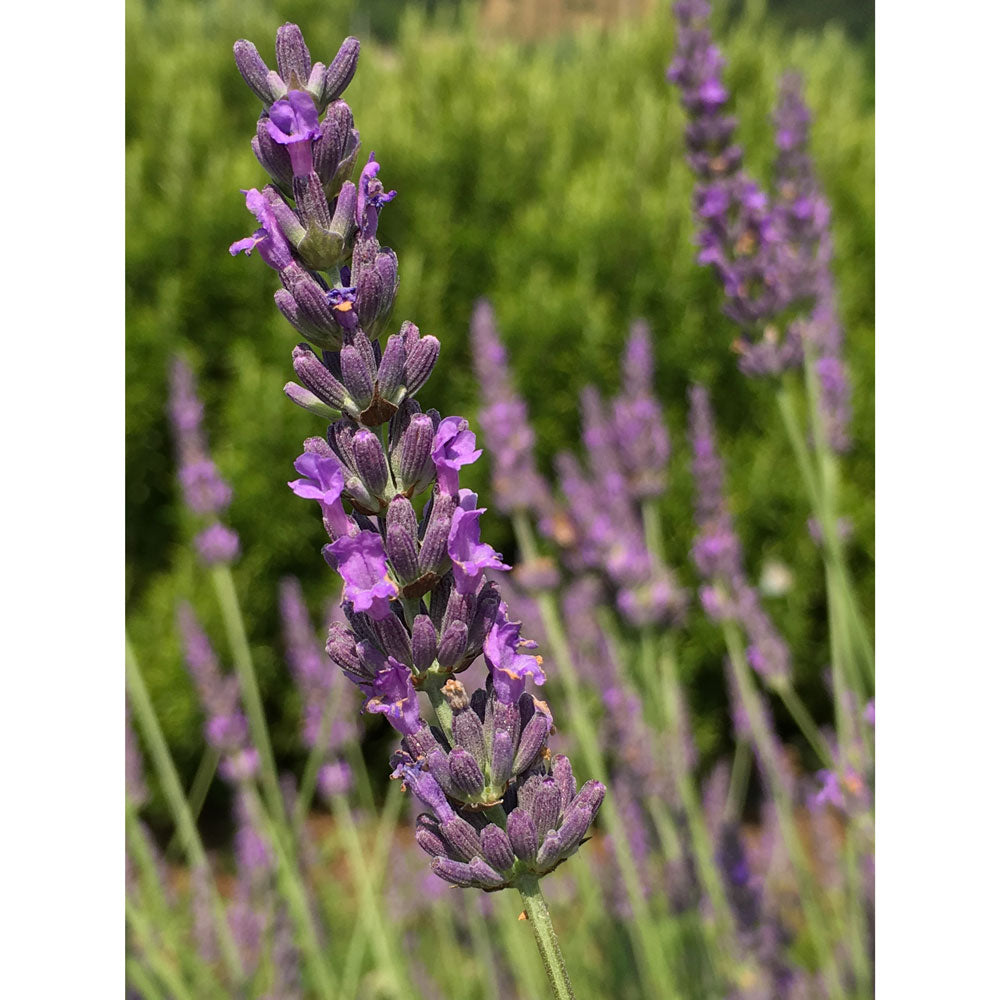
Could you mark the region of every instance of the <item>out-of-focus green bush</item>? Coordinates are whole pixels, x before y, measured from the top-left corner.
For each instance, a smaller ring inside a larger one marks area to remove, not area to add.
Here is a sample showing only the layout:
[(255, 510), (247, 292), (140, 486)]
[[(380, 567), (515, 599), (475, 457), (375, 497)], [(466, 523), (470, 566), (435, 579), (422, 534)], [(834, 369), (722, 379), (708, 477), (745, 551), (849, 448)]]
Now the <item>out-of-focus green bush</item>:
[[(694, 264), (691, 179), (683, 154), (683, 118), (676, 91), (663, 81), (674, 43), (666, 8), (638, 23), (624, 22), (610, 34), (585, 34), (522, 46), (484, 41), (470, 12), (449, 26), (409, 11), (392, 49), (365, 44), (358, 74), (347, 93), (362, 136), (362, 155), (377, 149), (385, 183), (400, 192), (380, 221), (380, 237), (400, 254), (401, 283), (393, 322), (410, 319), (443, 341), (441, 362), (421, 398), (445, 413), (475, 414), (478, 390), (471, 375), (466, 331), (475, 298), (492, 298), (520, 386), (530, 403), (543, 465), (578, 438), (577, 395), (588, 381), (612, 392), (629, 321), (646, 316), (656, 337), (659, 385), (675, 443), (672, 485), (663, 508), (671, 557), (693, 583), (687, 559), (692, 529), (684, 434), (687, 384), (697, 378), (712, 388), (737, 522), (754, 572), (770, 557), (793, 568), (795, 587), (769, 605), (813, 691), (819, 692), (824, 628), (819, 563), (805, 529), (807, 511), (767, 384), (743, 379), (729, 348), (736, 331), (722, 315), (714, 277)], [(190, 528), (180, 508), (165, 403), (167, 360), (180, 350), (199, 370), (213, 454), (236, 490), (229, 519), (244, 540), (237, 578), (280, 756), (297, 750), (276, 608), (277, 581), (286, 572), (301, 576), (318, 615), (336, 581), (317, 554), (324, 539), (316, 512), (284, 487), (301, 439), (323, 428), (282, 396), (296, 336), (273, 307), (274, 278), (258, 259), (230, 258), (226, 247), (255, 227), (238, 190), (266, 182), (249, 146), (257, 108), (231, 61), (232, 41), (247, 36), (273, 64), (273, 30), (285, 19), (299, 22), (315, 58), (327, 60), (359, 21), (351, 3), (127, 2), (127, 491), (128, 625), (180, 765), (193, 768), (199, 718), (174, 636), (174, 605), (181, 595), (194, 601), (221, 642), (208, 585), (189, 551)], [(845, 465), (844, 506), (855, 523), (854, 561), (866, 609), (873, 603), (874, 143), (872, 86), (865, 55), (833, 27), (816, 34), (789, 34), (758, 13), (741, 13), (720, 36), (750, 170), (767, 177), (772, 156), (770, 114), (781, 72), (791, 66), (803, 71), (815, 120), (812, 148), (834, 210), (837, 272), (855, 392), (855, 447)], [(719, 638), (696, 620), (681, 648), (704, 743), (710, 747), (720, 732)], [(484, 524), (487, 536), (510, 554), (513, 540), (499, 515)], [(462, 477), (489, 497), (486, 460)]]

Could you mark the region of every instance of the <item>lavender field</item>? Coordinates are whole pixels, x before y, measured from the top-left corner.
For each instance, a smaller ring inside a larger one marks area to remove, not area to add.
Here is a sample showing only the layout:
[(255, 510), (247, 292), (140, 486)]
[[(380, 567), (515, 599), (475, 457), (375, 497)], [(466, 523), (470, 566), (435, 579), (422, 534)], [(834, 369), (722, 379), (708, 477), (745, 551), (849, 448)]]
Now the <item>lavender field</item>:
[(454, 20), (407, 11), (390, 43), (347, 34), (371, 27), (351, 4), (287, 21), (264, 5), (149, 6), (133, 0), (128, 11), (128, 532), (126, 690), (126, 972), (129, 997), (154, 998), (861, 998), (874, 996), (873, 87), (864, 52), (836, 28), (794, 31), (774, 13), (679, 0), (589, 25), (554, 23), (533, 39), (496, 40), (470, 6)]

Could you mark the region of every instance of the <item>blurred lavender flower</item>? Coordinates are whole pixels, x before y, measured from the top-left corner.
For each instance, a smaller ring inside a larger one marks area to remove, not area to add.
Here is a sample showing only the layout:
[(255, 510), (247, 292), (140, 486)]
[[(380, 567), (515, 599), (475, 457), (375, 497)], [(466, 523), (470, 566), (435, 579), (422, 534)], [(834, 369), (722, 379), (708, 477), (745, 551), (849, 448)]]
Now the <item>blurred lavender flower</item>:
[(189, 365), (180, 357), (175, 357), (171, 368), (169, 412), (176, 442), (179, 466), (178, 473), (186, 506), (199, 517), (213, 517), (212, 523), (196, 537), (195, 544), (199, 556), (206, 565), (228, 564), (234, 562), (239, 553), (239, 539), (237, 534), (216, 519), (227, 508), (232, 500), (232, 488), (222, 478), (207, 451), (201, 426), (203, 407), (198, 397), (193, 373)]
[(545, 482), (538, 473), (534, 456), (534, 432), (529, 423), (526, 402), (516, 393), (508, 364), (507, 354), (500, 340), (493, 309), (486, 299), (476, 302), (470, 326), (472, 358), (482, 392), (484, 404), (478, 413), (485, 444), (491, 459), (492, 493), (496, 507), (506, 515), (518, 510), (529, 511), (543, 527), (552, 512), (552, 497)]
[(775, 205), (776, 222), (789, 251), (789, 282), (793, 295), (813, 310), (803, 326), (803, 334), (815, 347), (815, 369), (820, 385), (821, 416), (828, 446), (836, 452), (846, 451), (850, 445), (849, 427), (851, 390), (843, 357), (843, 330), (838, 317), (832, 259), (831, 210), (821, 189), (808, 148), (810, 114), (802, 96), (802, 81), (798, 74), (788, 73), (782, 79), (774, 119), (777, 154), (775, 169), (776, 198)]
[(776, 374), (802, 363), (800, 335), (792, 328), (782, 338), (773, 322), (790, 302), (786, 249), (766, 193), (742, 171), (742, 151), (731, 141), (737, 120), (725, 111), (729, 96), (720, 76), (724, 61), (712, 39), (708, 23), (711, 8), (707, 0), (680, 0), (673, 6), (677, 25), (677, 50), (666, 77), (681, 89), (681, 99), (690, 120), (685, 136), (689, 152), (688, 161), (698, 180), (694, 197), (695, 214), (700, 226), (698, 263), (712, 265), (727, 297), (724, 311), (744, 331), (738, 346), (742, 354), (741, 369), (749, 375)]
[(196, 688), (206, 719), (204, 732), (207, 743), (223, 755), (219, 770), (227, 780), (236, 783), (250, 779), (256, 772), (258, 762), (256, 750), (249, 743), (247, 722), (240, 706), (240, 694), (236, 676), (223, 675), (208, 637), (200, 625), (190, 605), (181, 602), (177, 612), (177, 621), (184, 648), (185, 662)]
[(791, 674), (790, 651), (761, 605), (759, 595), (746, 576), (742, 558), (742, 548), (736, 535), (724, 493), (724, 468), (715, 443), (714, 421), (707, 391), (703, 386), (695, 385), (689, 391), (689, 435), (692, 454), (692, 469), (696, 489), (695, 518), (698, 530), (692, 552), (692, 558), (708, 589), (702, 591), (703, 606), (710, 617), (735, 619), (742, 624), (748, 639), (747, 658), (753, 669), (773, 685), (787, 684)]

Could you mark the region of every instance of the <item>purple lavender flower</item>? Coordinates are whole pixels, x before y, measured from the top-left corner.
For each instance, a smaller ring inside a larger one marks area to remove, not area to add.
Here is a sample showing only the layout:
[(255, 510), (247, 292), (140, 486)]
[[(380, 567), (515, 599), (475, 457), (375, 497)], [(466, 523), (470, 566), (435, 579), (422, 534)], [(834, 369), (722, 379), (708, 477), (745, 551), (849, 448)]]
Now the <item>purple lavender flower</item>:
[(313, 169), (312, 156), (312, 141), (320, 136), (319, 120), (313, 98), (303, 91), (293, 90), (271, 105), (268, 112), (267, 131), (273, 141), (287, 147), (295, 177), (307, 176)]
[(489, 632), (484, 645), (484, 655), (491, 672), (494, 686), (501, 700), (509, 704), (515, 703), (523, 692), (528, 678), (540, 685), (545, 682), (545, 675), (541, 668), (541, 657), (525, 654), (521, 650), (538, 648), (536, 642), (520, 638), (521, 623), (507, 620), (507, 605), (501, 602), (499, 616)]
[(612, 420), (619, 451), (619, 458), (634, 498), (640, 501), (661, 495), (665, 489), (667, 465), (670, 453), (670, 441), (661, 406), (653, 394), (653, 355), (649, 326), (644, 321), (636, 321), (632, 327), (622, 362), (622, 392), (612, 401), (613, 415)]
[(363, 612), (376, 621), (384, 618), (392, 613), (389, 602), (398, 596), (398, 588), (388, 576), (388, 563), (384, 546), (378, 534), (370, 531), (363, 531), (352, 537), (345, 536), (323, 548), (323, 555), (345, 581), (344, 596), (357, 614)]
[(379, 211), (386, 204), (395, 198), (397, 193), (395, 190), (386, 192), (377, 177), (381, 166), (375, 159), (375, 154), (372, 150), (368, 161), (363, 169), (359, 180), (356, 211), (356, 220), (362, 239), (371, 239), (376, 232)]
[(482, 455), (482, 449), (476, 449), (476, 439), (474, 433), (468, 428), (468, 421), (460, 417), (448, 417), (441, 420), (435, 433), (432, 451), (432, 459), (437, 473), (439, 489), (455, 497), (458, 493), (459, 469), (463, 466), (474, 462)]
[(698, 384), (690, 389), (689, 433), (692, 452), (692, 468), (696, 489), (696, 521), (698, 529), (691, 556), (706, 585), (701, 592), (703, 605), (712, 618), (728, 617), (740, 621), (749, 639), (748, 660), (756, 671), (773, 683), (787, 683), (791, 671), (789, 650), (761, 605), (757, 591), (748, 581), (743, 565), (742, 548), (736, 535), (724, 493), (724, 469), (716, 447), (713, 416), (707, 390)]
[(245, 196), (247, 209), (254, 214), (260, 224), (259, 228), (250, 236), (232, 243), (228, 251), (234, 256), (243, 251), (248, 257), (256, 248), (267, 265), (280, 273), (292, 263), (291, 249), (277, 219), (274, 208), (264, 193), (256, 189), (249, 189), (242, 192)]
[[(295, 466), (301, 478), (288, 484), (298, 496), (318, 500), (331, 541), (322, 552), (344, 581), (343, 622), (333, 622), (326, 645), (327, 655), (365, 695), (367, 711), (384, 715), (403, 737), (394, 772), (434, 811), (433, 822), (418, 822), (417, 841), (435, 857), (434, 871), (453, 883), (490, 889), (549, 872), (579, 847), (603, 799), (604, 787), (591, 781), (578, 793), (568, 760), (547, 753), (552, 714), (524, 690), (527, 680), (544, 681), (539, 659), (521, 652), (534, 646), (508, 617), (495, 583), (482, 581), (486, 572), (506, 569), (498, 552), (480, 539), (477, 495), (459, 488), (459, 470), (482, 455), (465, 418), (423, 411), (413, 397), (433, 370), (441, 345), (407, 322), (382, 345), (379, 339), (395, 298), (399, 275), (396, 254), (377, 242), (378, 213), (396, 196), (379, 181), (380, 165), (371, 154), (356, 186), (347, 179), (360, 143), (349, 107), (337, 98), (355, 70), (358, 43), (349, 39), (328, 70), (312, 64), (298, 27), (285, 24), (277, 38), (278, 73), (270, 72), (248, 41), (234, 49), (241, 74), (270, 112), (258, 130), (253, 150), (276, 183), (246, 196), (261, 228), (233, 246), (233, 252), (258, 250), (282, 280), (274, 301), (291, 325), (317, 349), (299, 344), (292, 357), (299, 384), (289, 382), (284, 391), (299, 405), (330, 422), (325, 438), (309, 438)], [(293, 668), (306, 686), (320, 673), (308, 651), (307, 618), (299, 606), (286, 608)], [(418, 687), (434, 694), (442, 692), (452, 712), (451, 725), (434, 732), (419, 717)], [(451, 675), (467, 669), (485, 649), (491, 674), (471, 698)], [(329, 761), (321, 772), (325, 796), (341, 794), (344, 772)], [(483, 822), (484, 810), (509, 809), (516, 845), (501, 825)], [(430, 487), (432, 495), (419, 516), (412, 498)], [(221, 721), (213, 725), (216, 739), (229, 738)], [(246, 760), (246, 748), (233, 750), (233, 763)], [(349, 518), (341, 505), (346, 496), (354, 510)], [(315, 685), (326, 702), (326, 680)]]
[(416, 732), (420, 728), (419, 705), (409, 668), (389, 656), (387, 668), (378, 672), (371, 687), (372, 693), (365, 707), (368, 712), (385, 715), (390, 724), (399, 732), (406, 735)]
[(518, 510), (532, 511), (539, 520), (544, 522), (551, 514), (552, 500), (546, 484), (537, 471), (534, 455), (534, 433), (530, 425), (525, 401), (515, 392), (505, 350), (500, 341), (492, 308), (486, 299), (477, 302), (471, 321), (470, 331), (473, 361), (483, 395), (484, 404), (479, 413), (485, 445), (490, 455), (494, 503), (498, 509), (508, 514)]
[(737, 120), (725, 112), (729, 96), (721, 78), (723, 58), (712, 40), (708, 24), (710, 6), (707, 0), (680, 0), (674, 6), (677, 29), (677, 52), (666, 76), (681, 89), (681, 98), (690, 119), (685, 136), (689, 152), (688, 161), (698, 180), (694, 197), (695, 215), (700, 225), (698, 262), (713, 267), (727, 297), (724, 311), (744, 332), (738, 348), (743, 355), (740, 368), (749, 374), (775, 374), (801, 363), (801, 349), (794, 330), (781, 337), (771, 322), (787, 305), (790, 298), (787, 251), (765, 192), (741, 170), (743, 152), (731, 141)]
[(240, 551), (240, 542), (238, 533), (219, 522), (215, 522), (195, 537), (195, 547), (201, 561), (207, 566), (230, 565), (238, 558)]
[(186, 666), (193, 680), (206, 716), (205, 735), (207, 743), (224, 755), (222, 774), (229, 780), (237, 781), (251, 778), (256, 771), (257, 763), (256, 751), (249, 745), (247, 721), (241, 709), (238, 683), (235, 677), (222, 674), (209, 638), (200, 625), (191, 606), (183, 602), (177, 609), (177, 620), (184, 648)]
[(456, 589), (461, 594), (471, 594), (477, 591), (486, 569), (509, 570), (510, 566), (503, 563), (501, 555), (488, 544), (480, 541), (479, 518), (486, 512), (486, 508), (476, 508), (477, 495), (468, 490), (459, 490), (459, 504), (454, 513), (448, 538), (447, 551), (453, 567)]

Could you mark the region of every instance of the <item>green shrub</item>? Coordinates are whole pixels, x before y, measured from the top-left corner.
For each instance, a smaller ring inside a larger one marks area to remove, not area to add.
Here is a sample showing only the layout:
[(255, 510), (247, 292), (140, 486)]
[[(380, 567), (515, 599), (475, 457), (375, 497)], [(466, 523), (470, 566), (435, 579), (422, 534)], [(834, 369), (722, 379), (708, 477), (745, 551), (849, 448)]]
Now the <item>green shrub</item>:
[[(422, 398), (445, 413), (476, 414), (477, 392), (468, 357), (467, 324), (476, 297), (490, 296), (538, 433), (541, 464), (578, 441), (577, 395), (587, 381), (611, 392), (629, 321), (644, 315), (657, 338), (658, 382), (675, 443), (671, 490), (663, 506), (671, 558), (693, 583), (687, 557), (692, 529), (684, 431), (687, 383), (699, 378), (713, 391), (737, 522), (754, 572), (768, 556), (793, 567), (797, 586), (770, 606), (814, 692), (819, 690), (824, 630), (820, 563), (804, 529), (807, 511), (767, 384), (743, 379), (728, 348), (736, 332), (720, 312), (720, 293), (710, 273), (694, 264), (690, 175), (683, 157), (683, 118), (676, 92), (663, 81), (674, 43), (671, 19), (661, 10), (641, 22), (526, 46), (486, 43), (467, 16), (451, 27), (408, 11), (394, 48), (363, 47), (363, 69), (347, 93), (361, 133), (363, 155), (377, 149), (385, 183), (400, 192), (380, 222), (380, 236), (399, 253), (402, 279), (393, 321), (411, 320), (443, 341), (442, 360)], [(230, 520), (244, 541), (237, 575), (279, 758), (297, 752), (276, 609), (277, 581), (285, 572), (300, 575), (317, 614), (336, 582), (317, 554), (324, 538), (318, 519), (284, 487), (302, 438), (320, 431), (317, 420), (287, 402), (281, 392), (296, 337), (272, 305), (275, 282), (259, 261), (229, 258), (226, 247), (253, 227), (238, 190), (266, 179), (250, 150), (247, 113), (253, 102), (231, 60), (232, 41), (248, 36), (270, 61), (275, 20), (296, 19), (318, 58), (327, 59), (355, 24), (352, 4), (194, 2), (127, 5), (127, 581), (129, 629), (181, 767), (193, 769), (199, 716), (174, 637), (174, 605), (180, 596), (192, 598), (222, 641), (208, 588), (189, 550), (190, 527), (179, 504), (165, 404), (167, 363), (174, 351), (185, 351), (199, 370), (213, 454), (236, 490)], [(837, 272), (855, 391), (855, 448), (845, 464), (844, 507), (855, 523), (854, 561), (867, 611), (873, 599), (874, 110), (866, 56), (837, 30), (793, 35), (752, 11), (740, 14), (720, 36), (750, 168), (766, 177), (772, 155), (769, 117), (781, 71), (792, 66), (804, 72), (815, 119), (813, 149), (834, 210)], [(721, 730), (720, 638), (695, 620), (681, 651), (708, 750)], [(494, 514), (484, 530), (497, 547), (514, 552), (509, 528)], [(483, 460), (467, 479), (488, 497), (488, 466)]]

